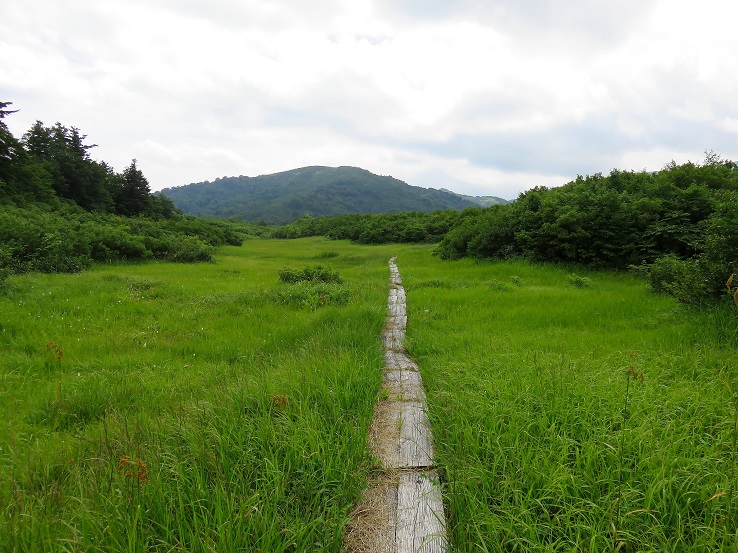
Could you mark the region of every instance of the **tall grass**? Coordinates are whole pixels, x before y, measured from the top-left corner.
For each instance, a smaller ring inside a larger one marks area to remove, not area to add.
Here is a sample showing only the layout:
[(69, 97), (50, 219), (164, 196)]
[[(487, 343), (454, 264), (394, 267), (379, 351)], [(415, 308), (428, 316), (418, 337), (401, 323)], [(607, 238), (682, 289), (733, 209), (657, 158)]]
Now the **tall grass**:
[[(0, 300), (0, 533), (1, 551), (70, 551), (93, 550), (134, 551), (339, 551), (348, 513), (364, 485), (372, 461), (364, 444), (381, 376), (382, 353), (379, 339), (385, 316), (388, 248), (357, 248), (345, 243), (315, 239), (296, 241), (248, 241), (242, 248), (224, 247), (213, 265), (150, 264), (101, 266), (79, 275), (30, 275), (10, 278)], [(310, 284), (297, 286), (278, 281), (280, 267), (310, 265), (315, 258), (342, 276), (334, 295), (317, 302)]]
[(407, 346), (423, 370), (450, 522), (453, 551), (733, 551), (738, 548), (737, 523), (734, 516), (735, 405), (722, 380), (736, 381), (736, 306), (708, 313), (682, 307), (665, 297), (651, 294), (643, 283), (625, 274), (582, 272), (574, 283), (569, 268), (513, 262), (481, 264), (430, 260), (424, 252), (408, 250), (397, 256), (407, 290), (409, 316)]

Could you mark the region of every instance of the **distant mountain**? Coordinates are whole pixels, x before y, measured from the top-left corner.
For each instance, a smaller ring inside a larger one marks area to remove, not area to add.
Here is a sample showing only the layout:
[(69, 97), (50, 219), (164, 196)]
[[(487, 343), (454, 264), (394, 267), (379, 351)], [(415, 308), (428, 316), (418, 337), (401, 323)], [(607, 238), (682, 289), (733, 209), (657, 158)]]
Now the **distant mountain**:
[(463, 198), (484, 208), (499, 204), (508, 204), (513, 202), (499, 197), (491, 196), (472, 196), (461, 194), (459, 194), (441, 187), (440, 191), (441, 190), (453, 194), (457, 195)]
[(272, 224), (286, 224), (304, 215), (319, 216), (332, 216), (350, 213), (385, 213), (415, 211), (429, 212), (447, 209), (462, 209), (480, 205), (451, 192), (413, 186), (389, 176), (379, 176), (361, 168), (312, 166), (273, 174), (254, 177), (224, 177), (211, 182), (203, 182), (165, 189), (160, 192), (171, 199), (178, 208), (188, 214), (210, 217), (235, 218), (253, 222), (263, 221)]

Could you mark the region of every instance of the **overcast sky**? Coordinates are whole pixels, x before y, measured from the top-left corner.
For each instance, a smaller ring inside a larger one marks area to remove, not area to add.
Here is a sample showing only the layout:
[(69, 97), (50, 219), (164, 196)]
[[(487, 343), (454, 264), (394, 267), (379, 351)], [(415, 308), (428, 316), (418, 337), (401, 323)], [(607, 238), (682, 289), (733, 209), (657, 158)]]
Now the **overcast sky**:
[(153, 190), (227, 176), (267, 174), (309, 165), (353, 165), (421, 186), (512, 198), (531, 186), (558, 186), (581, 175), (618, 169), (657, 170), (671, 160), (702, 162), (706, 149), (738, 161), (738, 2), (731, 0), (180, 0), (0, 0), (0, 101), (11, 101), (19, 111), (4, 120), (18, 138), (37, 120), (77, 127), (99, 146), (90, 153), (121, 171), (136, 157)]

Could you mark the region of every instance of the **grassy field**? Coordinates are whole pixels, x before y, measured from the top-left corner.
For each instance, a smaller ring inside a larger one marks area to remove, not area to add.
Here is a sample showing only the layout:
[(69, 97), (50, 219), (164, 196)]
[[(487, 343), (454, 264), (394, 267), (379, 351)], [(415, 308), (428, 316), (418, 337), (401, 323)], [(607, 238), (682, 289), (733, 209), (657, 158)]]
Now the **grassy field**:
[[(222, 248), (214, 265), (154, 264), (100, 266), (78, 275), (32, 275), (11, 278), (0, 303), (0, 551), (339, 551), (348, 514), (372, 467), (365, 440), (382, 373), (381, 333), (386, 313), (389, 248), (359, 248), (343, 243), (315, 239), (294, 241), (249, 241), (239, 248)], [(339, 272), (343, 284), (284, 284), (276, 277), (281, 267), (301, 268), (321, 264)]]
[(710, 313), (684, 309), (668, 298), (651, 294), (643, 283), (625, 274), (572, 272), (569, 268), (515, 262), (476, 264), (472, 261), (441, 262), (421, 251), (406, 251), (397, 257), (407, 291), (409, 317), (407, 346), (423, 371), (450, 523), (449, 529), (454, 551), (738, 551), (738, 498), (736, 494), (736, 432), (738, 373), (736, 366), (738, 311), (726, 298), (726, 308)]
[[(222, 248), (214, 265), (156, 264), (100, 266), (79, 275), (31, 275), (11, 278), (0, 302), (0, 551), (339, 551), (348, 515), (374, 466), (365, 441), (382, 374), (381, 334), (386, 314), (389, 257), (395, 254), (407, 291), (409, 315), (407, 347), (423, 370), (454, 551), (736, 551), (738, 519), (736, 460), (738, 316), (733, 305), (710, 313), (684, 309), (669, 299), (649, 293), (644, 283), (624, 274), (578, 272), (562, 267), (507, 263), (441, 262), (424, 246), (362, 247), (312, 238), (294, 241), (248, 241), (241, 248)], [(320, 264), (339, 272), (343, 284), (282, 284), (277, 275), (282, 266), (297, 269)]]

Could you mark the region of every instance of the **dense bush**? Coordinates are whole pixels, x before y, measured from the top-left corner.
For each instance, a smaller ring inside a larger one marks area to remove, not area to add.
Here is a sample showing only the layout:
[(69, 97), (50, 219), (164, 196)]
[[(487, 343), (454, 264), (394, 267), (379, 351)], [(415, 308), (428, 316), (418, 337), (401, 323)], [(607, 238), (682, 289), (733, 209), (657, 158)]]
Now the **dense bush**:
[(316, 266), (312, 267), (306, 267), (301, 270), (297, 270), (289, 268), (282, 268), (278, 273), (279, 279), (283, 282), (292, 284), (302, 282), (338, 283), (343, 282), (339, 274), (329, 268), (321, 266)]
[(334, 239), (343, 239), (365, 244), (402, 243), (431, 243), (440, 241), (446, 233), (457, 225), (464, 219), (482, 210), (475, 208), (471, 208), (461, 212), (453, 210), (439, 211), (431, 213), (414, 212), (381, 214), (351, 214), (332, 217), (317, 217), (305, 216), (288, 225), (276, 228), (272, 235), (276, 238), (296, 238), (314, 236), (324, 236)]
[(14, 111), (4, 109), (10, 104), (0, 101), (0, 283), (11, 274), (33, 271), (46, 272), (76, 272), (96, 261), (158, 259), (182, 262), (210, 262), (215, 246), (240, 245), (246, 235), (257, 234), (255, 226), (243, 223), (183, 216), (165, 196), (151, 194), (148, 182), (134, 160), (121, 174), (116, 173), (105, 163), (92, 160), (88, 152), (93, 146), (84, 145), (85, 136), (75, 127), (68, 128), (58, 123), (51, 128), (37, 121), (20, 140), (12, 135), (2, 119)]
[(683, 165), (670, 164), (658, 173), (612, 171), (608, 177), (600, 174), (581, 178), (559, 188), (534, 188), (524, 193), (512, 204), (493, 207), (472, 215), (445, 235), (436, 251), (443, 259), (456, 259), (464, 256), (502, 259), (518, 256), (537, 261), (564, 262), (599, 267), (622, 269), (634, 266), (649, 279), (655, 290), (666, 292), (686, 303), (701, 304), (719, 297), (727, 276), (738, 269), (738, 166), (710, 152), (702, 165), (687, 163)]
[(156, 259), (180, 262), (211, 262), (215, 246), (232, 243), (241, 244), (241, 233), (224, 227), (225, 222), (213, 222), (187, 217), (181, 218), (189, 224), (179, 226), (169, 221), (157, 221), (140, 217), (131, 218), (87, 212), (67, 202), (56, 209), (42, 203), (19, 207), (12, 205), (4, 205), (0, 211), (0, 268), (4, 275), (34, 271), (41, 272), (77, 272), (89, 266), (92, 261), (106, 262), (111, 261)]
[(183, 236), (177, 243), (175, 248), (170, 251), (167, 258), (173, 261), (185, 263), (202, 262), (209, 262), (213, 260), (212, 256), (214, 251), (213, 246), (205, 244), (198, 238), (193, 236)]

